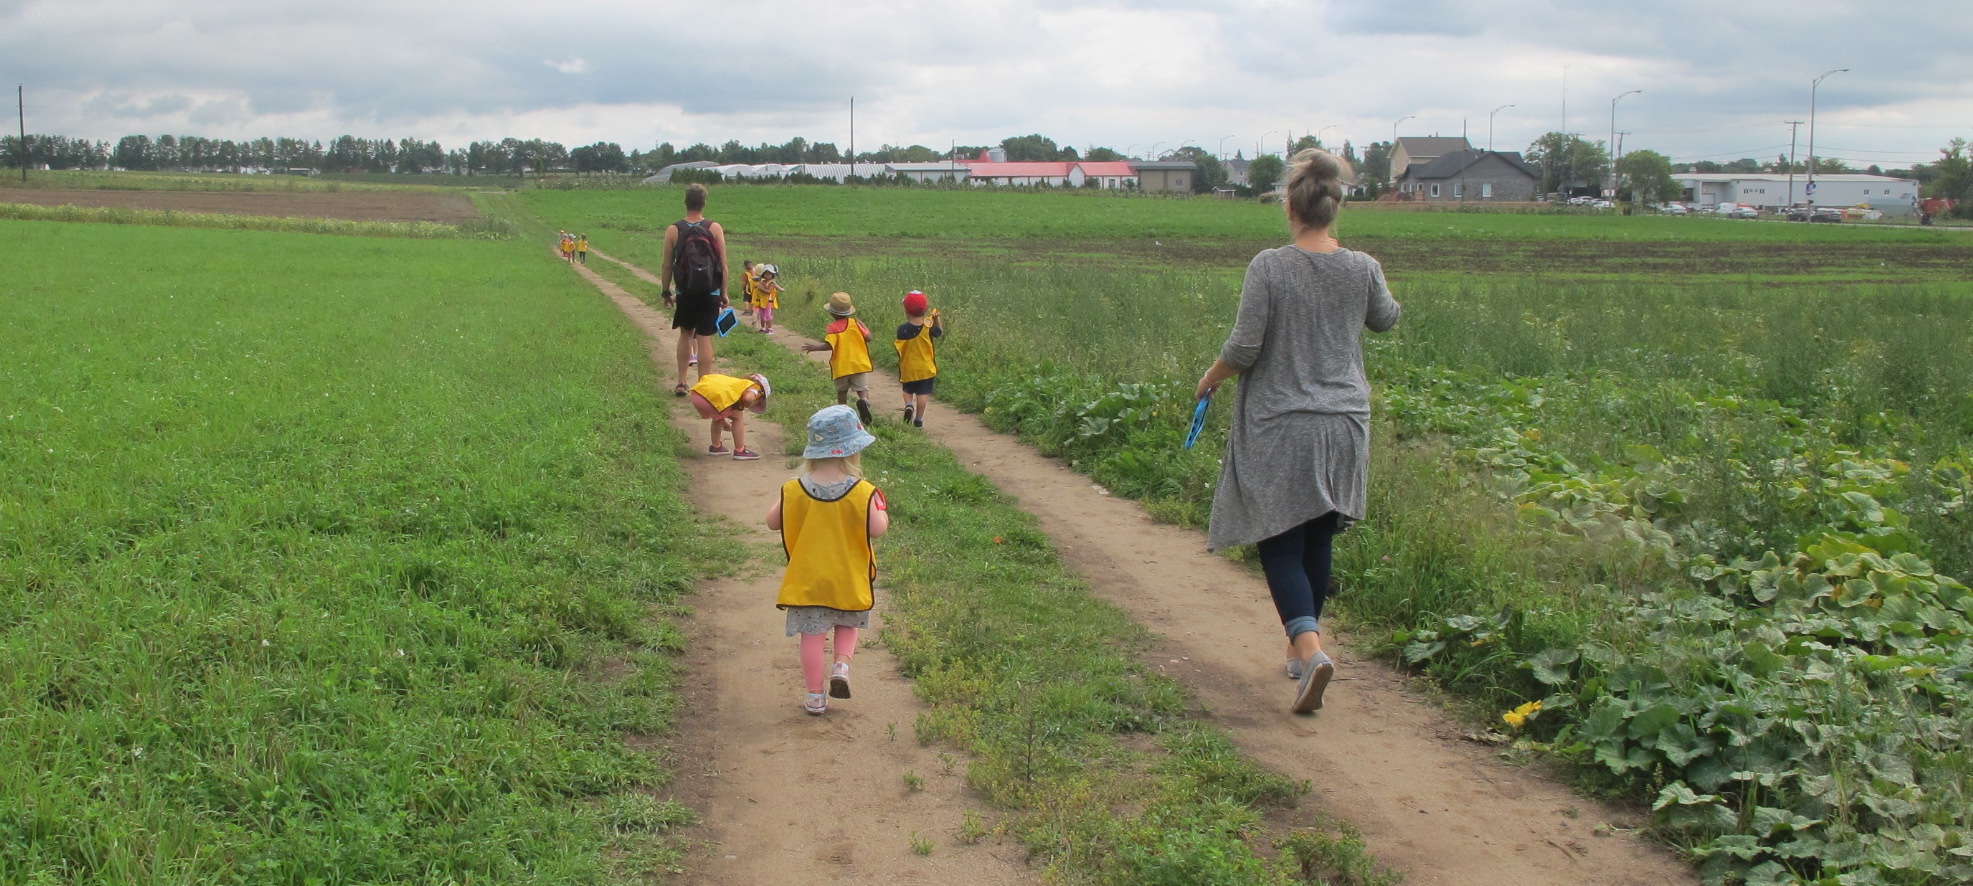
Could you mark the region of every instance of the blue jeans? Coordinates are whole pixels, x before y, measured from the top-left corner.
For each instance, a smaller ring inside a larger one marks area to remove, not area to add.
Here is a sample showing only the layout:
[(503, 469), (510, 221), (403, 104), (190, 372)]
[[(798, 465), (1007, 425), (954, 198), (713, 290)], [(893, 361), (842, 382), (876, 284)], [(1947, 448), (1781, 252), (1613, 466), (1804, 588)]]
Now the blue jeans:
[(1319, 632), (1319, 619), (1330, 585), (1334, 536), (1340, 531), (1340, 514), (1333, 511), (1281, 534), (1258, 542), (1257, 549), (1272, 597), (1287, 634), (1291, 640), (1301, 632)]

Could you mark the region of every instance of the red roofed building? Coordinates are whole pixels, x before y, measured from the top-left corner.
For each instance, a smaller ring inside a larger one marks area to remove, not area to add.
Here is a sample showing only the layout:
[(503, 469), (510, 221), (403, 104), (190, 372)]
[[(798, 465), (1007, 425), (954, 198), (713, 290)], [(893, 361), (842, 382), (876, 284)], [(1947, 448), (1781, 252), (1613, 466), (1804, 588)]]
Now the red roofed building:
[(1060, 187), (1080, 187), (1082, 178), (1073, 169), (1075, 164), (1064, 162), (979, 162), (968, 163), (969, 171), (968, 182), (977, 185), (1003, 185), (1022, 186), (1045, 185)]
[(1123, 161), (1085, 161), (1075, 164), (1086, 181), (1096, 181), (1096, 187), (1107, 189), (1121, 189), (1136, 188), (1138, 180), (1136, 172), (1131, 163)]

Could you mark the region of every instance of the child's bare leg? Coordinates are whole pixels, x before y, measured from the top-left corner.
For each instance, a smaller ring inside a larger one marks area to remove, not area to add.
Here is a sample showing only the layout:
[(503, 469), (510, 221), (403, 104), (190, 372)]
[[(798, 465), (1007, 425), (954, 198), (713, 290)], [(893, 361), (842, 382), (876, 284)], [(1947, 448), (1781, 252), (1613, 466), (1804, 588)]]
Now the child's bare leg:
[(931, 400), (931, 395), (927, 394), (917, 394), (915, 397), (915, 423), (919, 425), (923, 424), (926, 415), (926, 411)]
[[(717, 449), (721, 447), (725, 425), (725, 421), (720, 418), (716, 417), (711, 420), (710, 441), (712, 448)], [(736, 441), (738, 434), (736, 433)]]
[(734, 442), (734, 450), (738, 452), (747, 450), (744, 414), (735, 413), (730, 419), (732, 434)]
[(834, 650), (833, 661), (848, 664), (854, 656), (859, 638), (859, 628), (844, 626), (837, 626), (834, 630)]
[(799, 651), (806, 688), (810, 692), (823, 692), (825, 677), (825, 636), (819, 633), (815, 634), (802, 633), (799, 637)]

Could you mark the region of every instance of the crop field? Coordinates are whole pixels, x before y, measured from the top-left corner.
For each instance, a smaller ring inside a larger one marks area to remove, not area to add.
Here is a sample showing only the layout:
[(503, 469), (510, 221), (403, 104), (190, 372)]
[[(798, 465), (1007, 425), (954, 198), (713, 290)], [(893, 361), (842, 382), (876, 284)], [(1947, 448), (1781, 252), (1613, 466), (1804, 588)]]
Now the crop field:
[(0, 883), (57, 883), (600, 882), (669, 866), (659, 832), (690, 814), (651, 798), (667, 773), (624, 737), (662, 732), (674, 707), (667, 667), (677, 631), (652, 615), (706, 568), (705, 535), (681, 500), (673, 432), (647, 409), (653, 373), (632, 333), (582, 285), (514, 243), (0, 220), (0, 591)]
[[(1973, 593), (1973, 282), (1973, 241), (1951, 232), (1690, 219), (1382, 212), (1349, 208), (1339, 231), (1344, 244), (1380, 255), (1407, 316), (1395, 334), (1371, 338), (1366, 353), (1378, 398), (1370, 518), (1342, 541), (1343, 614), (1356, 640), (1446, 685), (1505, 736), (1511, 753), (1561, 758), (1590, 786), (1653, 807), (1658, 834), (1690, 851), (1706, 874), (1752, 882), (1961, 883), (1973, 878), (1973, 711)], [(1198, 449), (1180, 450), (1192, 384), (1224, 341), (1247, 257), (1286, 238), (1278, 208), (1217, 201), (750, 186), (715, 188), (710, 214), (728, 226), (733, 258), (778, 262), (790, 291), (779, 322), (813, 336), (821, 327), (820, 297), (845, 288), (879, 334), (902, 320), (896, 297), (921, 287), (948, 313), (940, 396), (1019, 434), (1172, 522), (1202, 525), (1217, 474), (1228, 404)], [(655, 268), (662, 225), (676, 216), (677, 190), (526, 192), (517, 198), (551, 224), (590, 231), (603, 248)]]

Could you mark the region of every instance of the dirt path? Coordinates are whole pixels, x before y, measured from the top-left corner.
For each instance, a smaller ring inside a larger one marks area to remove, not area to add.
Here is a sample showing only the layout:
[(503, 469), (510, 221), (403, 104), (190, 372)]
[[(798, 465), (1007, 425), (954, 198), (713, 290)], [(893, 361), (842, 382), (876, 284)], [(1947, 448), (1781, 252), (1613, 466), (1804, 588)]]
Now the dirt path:
[[(832, 701), (830, 713), (814, 718), (801, 711), (801, 675), (793, 639), (784, 636), (784, 616), (773, 605), (780, 578), (778, 555), (767, 553), (739, 575), (700, 586), (691, 601), (694, 612), (683, 628), (690, 645), (684, 658), (678, 738), (675, 749), (679, 799), (702, 816), (691, 837), (704, 843), (691, 859), (690, 883), (741, 886), (778, 883), (940, 884), (1024, 884), (1037, 882), (1020, 847), (984, 842), (969, 847), (954, 839), (968, 810), (990, 823), (993, 814), (969, 797), (960, 760), (950, 765), (914, 739), (915, 718), (925, 709), (871, 630), (854, 658), (854, 698)], [(704, 455), (708, 426), (663, 390), (654, 392), (689, 440), (685, 461), (694, 505), (703, 513), (732, 521), (735, 546), (779, 549), (778, 536), (764, 529), (763, 517), (794, 468), (782, 458), (781, 428), (768, 420), (749, 421), (749, 447), (768, 455), (753, 463)], [(603, 292), (649, 337), (650, 353), (668, 389), (675, 344), (667, 317), (578, 264), (574, 270)], [(903, 775), (910, 771), (923, 778), (923, 790), (908, 790)], [(913, 852), (914, 836), (931, 840), (930, 855)]]
[[(1356, 824), (1376, 857), (1406, 874), (1407, 883), (1505, 886), (1694, 883), (1695, 873), (1668, 851), (1607, 825), (1636, 825), (1632, 814), (1579, 796), (1563, 785), (1498, 759), (1489, 748), (1462, 740), (1466, 728), (1431, 703), (1409, 694), (1405, 677), (1383, 664), (1350, 655), (1347, 636), (1327, 643), (1340, 668), (1321, 714), (1303, 719), (1286, 713), (1292, 685), (1282, 674), (1279, 623), (1260, 577), (1205, 550), (1201, 533), (1152, 521), (1137, 504), (1103, 494), (1089, 479), (987, 428), (975, 418), (935, 403), (927, 417), (927, 433), (1037, 517), (1066, 560), (1095, 590), (1164, 637), (1145, 659), (1187, 685), (1214, 721), (1249, 755), (1272, 769), (1312, 781), (1319, 802), (1308, 805)], [(873, 387), (886, 414), (897, 382), (880, 372)], [(803, 342), (792, 334), (776, 340), (793, 350)]]

